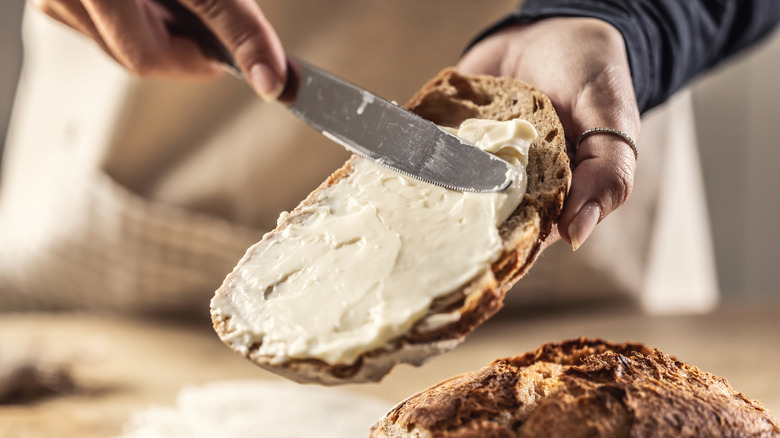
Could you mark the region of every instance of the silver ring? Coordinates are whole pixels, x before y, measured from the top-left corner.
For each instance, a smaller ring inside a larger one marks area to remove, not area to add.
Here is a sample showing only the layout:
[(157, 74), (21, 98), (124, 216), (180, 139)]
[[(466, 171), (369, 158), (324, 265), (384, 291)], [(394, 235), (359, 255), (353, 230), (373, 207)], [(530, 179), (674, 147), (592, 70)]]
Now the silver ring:
[(575, 151), (577, 151), (581, 142), (588, 136), (592, 134), (599, 133), (603, 133), (613, 135), (619, 137), (627, 142), (631, 148), (634, 154), (635, 160), (638, 159), (638, 149), (636, 144), (634, 140), (627, 134), (623, 132), (613, 128), (603, 127), (596, 127), (587, 130), (580, 135), (577, 140), (575, 147)]

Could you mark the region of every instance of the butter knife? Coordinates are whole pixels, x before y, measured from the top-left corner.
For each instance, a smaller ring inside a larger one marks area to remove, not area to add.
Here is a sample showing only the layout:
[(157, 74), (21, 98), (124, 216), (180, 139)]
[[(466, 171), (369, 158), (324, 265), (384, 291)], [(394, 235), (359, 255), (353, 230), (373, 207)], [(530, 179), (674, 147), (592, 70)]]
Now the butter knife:
[[(478, 148), (417, 115), (364, 89), (295, 57), (288, 57), (288, 77), (285, 89), (279, 99), (296, 116), (328, 138), (352, 152), (414, 178), (453, 190), (476, 192), (500, 192), (510, 186), (515, 177), (516, 168), (505, 161)], [(228, 71), (243, 79), (242, 74), (230, 52), (196, 16), (175, 0), (155, 0), (171, 12), (172, 17), (166, 24), (172, 35), (190, 38), (198, 44), (204, 54), (222, 63)]]

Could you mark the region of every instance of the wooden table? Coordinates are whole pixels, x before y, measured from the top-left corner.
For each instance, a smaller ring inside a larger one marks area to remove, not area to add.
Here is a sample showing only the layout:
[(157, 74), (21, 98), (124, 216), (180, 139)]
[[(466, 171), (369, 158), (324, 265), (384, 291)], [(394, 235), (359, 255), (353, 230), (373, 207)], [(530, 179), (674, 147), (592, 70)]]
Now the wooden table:
[[(171, 405), (182, 386), (231, 379), (277, 379), (273, 375), (258, 368), (226, 348), (204, 321), (183, 323), (160, 319), (132, 318), (124, 315), (66, 314), (6, 314), (0, 316), (0, 356), (21, 355), (47, 362), (69, 363), (79, 391), (67, 395), (53, 396), (31, 403), (16, 405), (0, 405), (0, 437), (102, 437), (119, 435), (131, 412), (153, 405)], [(621, 307), (592, 310), (573, 309), (532, 315), (505, 310), (475, 333), (460, 347), (420, 368), (400, 366), (380, 384), (348, 386), (348, 390), (371, 395), (393, 403), (448, 376), (484, 366), (495, 358), (516, 355), (546, 342), (581, 336), (596, 336), (615, 341), (635, 340), (648, 344), (727, 379), (738, 390), (762, 403), (777, 415), (780, 410), (780, 304), (753, 309), (723, 308), (709, 315), (652, 317)]]

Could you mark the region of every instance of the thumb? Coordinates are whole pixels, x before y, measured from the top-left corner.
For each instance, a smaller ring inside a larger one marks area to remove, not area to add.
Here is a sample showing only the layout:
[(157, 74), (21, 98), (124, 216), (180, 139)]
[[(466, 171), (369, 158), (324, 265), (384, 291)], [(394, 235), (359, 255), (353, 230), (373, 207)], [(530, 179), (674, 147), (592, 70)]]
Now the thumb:
[(199, 17), (229, 49), (247, 79), (257, 93), (266, 100), (275, 100), (282, 92), (287, 77), (287, 67), (285, 54), (278, 36), (254, 0), (180, 0), (182, 4)]
[[(633, 187), (636, 158), (630, 142), (618, 135), (606, 132), (596, 132), (583, 138), (576, 153), (575, 165), (572, 177), (571, 190), (565, 204), (559, 223), (559, 231), (563, 239), (567, 240), (576, 251), (592, 232), (601, 220), (624, 203), (628, 199)], [(636, 138), (636, 134), (625, 133), (631, 138)]]

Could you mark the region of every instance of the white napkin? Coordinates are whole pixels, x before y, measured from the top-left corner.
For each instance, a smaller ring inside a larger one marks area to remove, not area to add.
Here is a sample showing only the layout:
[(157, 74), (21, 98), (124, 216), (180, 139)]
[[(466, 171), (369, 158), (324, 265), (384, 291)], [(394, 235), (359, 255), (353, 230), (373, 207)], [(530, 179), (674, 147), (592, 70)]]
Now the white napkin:
[(124, 427), (122, 438), (186, 437), (190, 438), (209, 437), (260, 437), (277, 438), (310, 437), (333, 438), (366, 437), (370, 426), (379, 419), (392, 407), (391, 403), (346, 390), (312, 386), (306, 386), (284, 381), (218, 381), (199, 386), (188, 386), (179, 391), (175, 407), (154, 406), (133, 413)]

